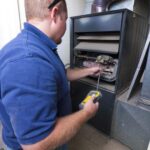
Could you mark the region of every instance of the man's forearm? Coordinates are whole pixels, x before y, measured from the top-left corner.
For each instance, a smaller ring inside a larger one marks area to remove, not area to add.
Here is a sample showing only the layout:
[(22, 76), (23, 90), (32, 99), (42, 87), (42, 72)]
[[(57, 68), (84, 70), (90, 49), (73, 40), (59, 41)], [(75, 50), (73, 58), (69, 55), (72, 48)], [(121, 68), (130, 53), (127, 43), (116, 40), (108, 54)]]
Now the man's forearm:
[(57, 147), (55, 146), (59, 146), (69, 141), (77, 132), (81, 127), (83, 124), (84, 123), (89, 119), (89, 117), (86, 113), (85, 111), (80, 111), (78, 112), (73, 114), (69, 116), (58, 119), (58, 120), (55, 127), (54, 131), (52, 134), (53, 138), (52, 136), (50, 139), (52, 138), (54, 142), (53, 145), (49, 145), (52, 149), (55, 148)]
[(90, 74), (90, 70), (87, 68), (83, 68), (85, 69), (67, 69), (67, 76), (69, 81), (71, 81), (79, 79), (84, 77)]
[(26, 150), (34, 150), (32, 149), (41, 150), (52, 150), (61, 145), (62, 145), (67, 142), (75, 135), (82, 125), (82, 124), (86, 122), (90, 117), (86, 112), (87, 111), (82, 110), (78, 112), (77, 112), (65, 117), (59, 118), (56, 123), (55, 127), (53, 131), (48, 137), (41, 141), (35, 144), (26, 146), (24, 144), (23, 149)]
[(97, 66), (98, 67), (84, 68), (80, 69), (82, 68), (78, 69), (80, 68), (74, 69), (67, 69), (67, 77), (69, 81), (71, 81), (79, 79), (85, 77), (89, 75), (93, 75), (96, 76), (94, 75), (98, 76), (100, 74), (101, 68)]

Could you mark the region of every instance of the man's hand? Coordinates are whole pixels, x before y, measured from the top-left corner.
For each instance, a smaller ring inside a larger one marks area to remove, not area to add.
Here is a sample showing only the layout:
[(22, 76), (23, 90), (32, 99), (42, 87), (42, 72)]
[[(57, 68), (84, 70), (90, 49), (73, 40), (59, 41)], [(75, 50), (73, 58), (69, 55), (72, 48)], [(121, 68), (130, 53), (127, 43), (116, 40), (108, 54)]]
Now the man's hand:
[(77, 80), (78, 79), (88, 76), (97, 76), (101, 73), (102, 73), (103, 70), (104, 69), (98, 66), (94, 67), (86, 68), (78, 69), (80, 68), (76, 69), (67, 69), (67, 77), (69, 81)]
[(94, 115), (95, 117), (95, 115), (98, 110), (99, 106), (99, 102), (94, 103), (95, 96), (93, 95), (89, 101), (84, 105), (83, 111), (84, 111), (88, 114), (89, 118), (92, 118)]
[(96, 66), (97, 67), (93, 67), (87, 68), (87, 69), (89, 73), (89, 75), (93, 76), (97, 76), (102, 73), (103, 69), (103, 68)]

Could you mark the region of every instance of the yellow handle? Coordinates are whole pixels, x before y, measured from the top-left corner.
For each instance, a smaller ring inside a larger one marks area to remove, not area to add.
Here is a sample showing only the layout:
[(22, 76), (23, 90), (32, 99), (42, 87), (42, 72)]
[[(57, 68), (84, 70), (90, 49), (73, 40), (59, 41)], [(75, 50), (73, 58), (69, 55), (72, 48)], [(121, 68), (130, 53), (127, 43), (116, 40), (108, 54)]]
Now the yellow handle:
[(87, 96), (82, 102), (82, 104), (84, 104), (88, 102), (91, 98), (91, 96)]

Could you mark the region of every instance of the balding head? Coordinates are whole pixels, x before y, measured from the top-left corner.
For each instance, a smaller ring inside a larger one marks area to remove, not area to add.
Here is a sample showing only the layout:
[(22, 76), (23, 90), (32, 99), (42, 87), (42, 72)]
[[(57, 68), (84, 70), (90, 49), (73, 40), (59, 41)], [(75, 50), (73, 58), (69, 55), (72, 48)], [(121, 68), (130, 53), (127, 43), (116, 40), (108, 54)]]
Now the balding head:
[[(48, 8), (50, 4), (51, 4), (56, 0), (25, 0), (25, 4), (26, 16), (27, 20), (28, 20), (32, 19), (37, 18), (42, 20), (49, 16), (49, 13), (50, 9)], [(59, 8), (60, 13), (61, 12), (63, 11), (67, 11), (66, 4), (65, 0), (61, 0), (56, 4)]]

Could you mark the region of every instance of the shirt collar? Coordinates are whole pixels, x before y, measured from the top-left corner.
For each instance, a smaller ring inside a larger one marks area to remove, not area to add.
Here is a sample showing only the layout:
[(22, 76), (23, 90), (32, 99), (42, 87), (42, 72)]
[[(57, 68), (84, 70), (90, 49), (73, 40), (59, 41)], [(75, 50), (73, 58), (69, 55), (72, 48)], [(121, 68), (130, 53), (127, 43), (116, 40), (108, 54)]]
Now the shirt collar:
[(29, 31), (35, 34), (36, 34), (36, 37), (37, 35), (40, 39), (42, 41), (49, 47), (51, 47), (49, 48), (55, 51), (57, 50), (57, 44), (45, 34), (37, 28), (34, 26), (28, 23), (24, 23), (24, 29)]

